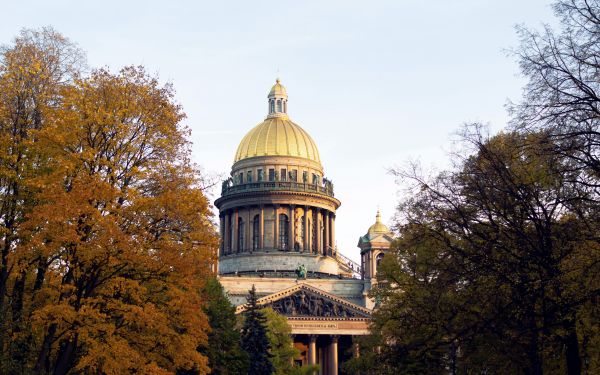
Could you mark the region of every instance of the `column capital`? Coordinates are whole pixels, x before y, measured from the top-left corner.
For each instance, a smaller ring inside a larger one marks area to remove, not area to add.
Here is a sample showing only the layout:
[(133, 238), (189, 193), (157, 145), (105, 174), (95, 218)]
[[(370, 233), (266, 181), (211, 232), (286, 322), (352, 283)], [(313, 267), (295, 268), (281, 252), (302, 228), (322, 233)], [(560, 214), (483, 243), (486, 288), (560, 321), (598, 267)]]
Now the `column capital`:
[(337, 343), (340, 337), (340, 335), (330, 335), (331, 342), (336, 343)]
[(318, 335), (311, 334), (313, 335), (309, 335), (309, 341), (312, 342), (316, 342), (316, 341), (318, 337)]

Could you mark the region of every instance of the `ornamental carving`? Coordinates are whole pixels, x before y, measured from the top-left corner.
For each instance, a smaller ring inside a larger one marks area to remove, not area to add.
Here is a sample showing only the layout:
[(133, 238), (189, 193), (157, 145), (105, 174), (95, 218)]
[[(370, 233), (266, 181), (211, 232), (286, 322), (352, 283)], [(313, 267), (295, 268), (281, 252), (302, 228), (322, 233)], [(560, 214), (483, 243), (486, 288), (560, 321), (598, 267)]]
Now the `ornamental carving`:
[(272, 302), (267, 305), (280, 314), (287, 316), (300, 316), (323, 317), (363, 317), (367, 314), (362, 314), (340, 303), (311, 292), (302, 290), (291, 295)]

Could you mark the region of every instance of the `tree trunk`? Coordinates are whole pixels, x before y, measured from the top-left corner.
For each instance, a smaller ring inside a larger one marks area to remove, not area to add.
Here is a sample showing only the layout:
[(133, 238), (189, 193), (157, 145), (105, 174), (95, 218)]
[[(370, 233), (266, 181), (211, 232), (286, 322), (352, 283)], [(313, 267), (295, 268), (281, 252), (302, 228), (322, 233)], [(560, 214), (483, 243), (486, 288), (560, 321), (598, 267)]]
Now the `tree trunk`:
[(578, 340), (576, 327), (576, 323), (574, 319), (570, 319), (565, 322), (565, 328), (567, 331), (567, 336), (565, 340), (565, 352), (567, 367), (567, 371), (568, 375), (581, 375), (581, 361), (579, 353), (579, 344)]
[(67, 373), (71, 369), (75, 355), (77, 344), (77, 334), (75, 334), (73, 338), (64, 343), (61, 347), (58, 354), (55, 369), (53, 375), (63, 375)]
[[(39, 374), (44, 373), (43, 369), (44, 370), (48, 361), (48, 357), (53, 340), (54, 342), (54, 337), (56, 333), (57, 328), (57, 324), (51, 324), (45, 336), (34, 368), (34, 372)], [(48, 369), (45, 370), (46, 374)]]

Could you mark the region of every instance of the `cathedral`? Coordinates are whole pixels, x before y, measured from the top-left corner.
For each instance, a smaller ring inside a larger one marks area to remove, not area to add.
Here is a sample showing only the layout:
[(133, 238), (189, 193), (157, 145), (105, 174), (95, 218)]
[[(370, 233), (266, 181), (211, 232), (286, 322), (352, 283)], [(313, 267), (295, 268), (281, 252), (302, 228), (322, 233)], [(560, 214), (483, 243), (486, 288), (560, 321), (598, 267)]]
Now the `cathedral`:
[(342, 203), (335, 197), (333, 184), (326, 176), (316, 143), (302, 127), (290, 120), (288, 113), (288, 96), (285, 88), (278, 79), (268, 95), (268, 114), (265, 120), (248, 131), (238, 146), (229, 178), (223, 182), (221, 196), (214, 202), (219, 211), (221, 243), (218, 265), (219, 279), (239, 313), (243, 312), (248, 290), (255, 286), (259, 305), (271, 307), (286, 318), (292, 330), (293, 344), (302, 354), (296, 360), (297, 365), (318, 364), (322, 375), (336, 375), (340, 373), (342, 363), (352, 356), (360, 356), (360, 348), (352, 342), (354, 336), (367, 335), (374, 301), (368, 297), (368, 292), (377, 281), (377, 266), (392, 242), (392, 233), (382, 222), (378, 211), (374, 223), (358, 241), (361, 257), (360, 265), (337, 251), (335, 232), (336, 211)]

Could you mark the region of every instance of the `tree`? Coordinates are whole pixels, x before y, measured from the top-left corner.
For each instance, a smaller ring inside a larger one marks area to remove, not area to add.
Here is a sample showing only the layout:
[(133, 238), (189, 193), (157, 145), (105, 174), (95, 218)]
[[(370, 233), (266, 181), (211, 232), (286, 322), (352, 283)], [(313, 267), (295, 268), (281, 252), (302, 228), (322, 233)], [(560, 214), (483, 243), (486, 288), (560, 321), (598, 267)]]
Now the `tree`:
[(4, 154), (1, 159), (3, 219), (2, 301), (8, 297), (11, 314), (2, 314), (2, 371), (64, 374), (68, 372), (140, 373), (173, 373), (179, 369), (207, 372), (207, 359), (195, 349), (206, 344), (208, 327), (200, 291), (211, 272), (214, 250), (218, 244), (207, 201), (200, 187), (200, 175), (189, 161), (188, 130), (181, 124), (184, 114), (174, 101), (172, 88), (147, 75), (141, 67), (128, 67), (115, 74), (105, 70), (94, 70), (89, 76), (71, 68), (73, 46), (53, 30), (39, 32), (25, 31), (3, 55), (0, 77), (1, 92), (0, 131)]
[(254, 284), (247, 297), (246, 310), (244, 314), (244, 322), (241, 334), (241, 346), (249, 354), (250, 365), (248, 374), (265, 375), (273, 374), (275, 370), (272, 361), (271, 346), (267, 334), (266, 319), (265, 315), (257, 304), (256, 290)]
[(270, 308), (263, 308), (261, 311), (266, 318), (267, 337), (271, 347), (270, 352), (272, 356), (272, 362), (275, 370), (274, 374), (280, 375), (289, 374), (293, 371), (294, 367), (293, 363), (293, 359), (299, 355), (299, 351), (292, 346), (293, 342), (291, 336), (291, 328), (287, 322), (287, 320), (284, 316), (280, 315)]
[(586, 210), (590, 192), (567, 182), (579, 177), (580, 170), (568, 170), (570, 159), (546, 151), (554, 145), (545, 133), (532, 134), (505, 133), (489, 138), (483, 136), (477, 127), (465, 133), (465, 139), (475, 152), (459, 161), (457, 170), (442, 173), (430, 181), (414, 171), (399, 173), (415, 182), (413, 193), (399, 208), (399, 237), (392, 249), (393, 256), (385, 258), (380, 268), (381, 281), (373, 294), (383, 302), (375, 313), (373, 330), (381, 339), (381, 368), (403, 373), (488, 372), (538, 374), (568, 370), (569, 374), (578, 374), (579, 348), (578, 320), (598, 292), (597, 265), (600, 258), (594, 232), (581, 217), (591, 213)]
[(597, 188), (600, 171), (600, 156), (597, 152), (600, 142), (600, 83), (597, 78), (600, 71), (598, 60), (600, 53), (600, 3), (596, 0), (559, 0), (554, 5), (555, 13), (560, 22), (561, 29), (557, 32), (546, 26), (542, 32), (520, 28), (521, 46), (515, 52), (519, 59), (521, 69), (528, 81), (525, 87), (523, 100), (512, 108), (514, 116), (514, 125), (520, 129), (544, 130), (552, 136), (555, 147), (554, 152), (560, 153), (572, 159), (575, 167), (589, 170), (589, 174), (580, 176), (579, 183)]
[(236, 322), (235, 307), (229, 302), (223, 288), (216, 278), (210, 278), (204, 288), (204, 293), (207, 304), (204, 309), (211, 329), (208, 335), (208, 342), (206, 346), (201, 348), (201, 352), (207, 356), (211, 374), (219, 375), (232, 374), (241, 374), (246, 373), (249, 365), (247, 353), (240, 346), (240, 334), (236, 327)]

